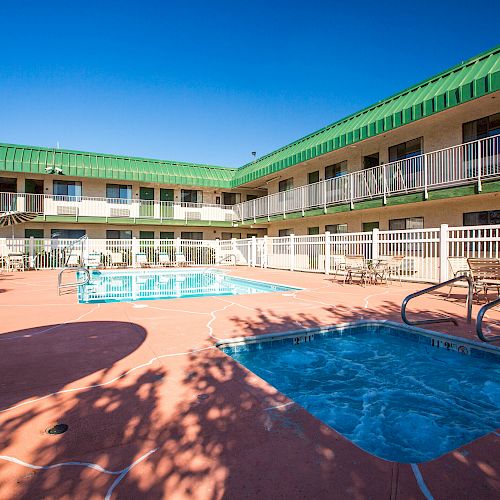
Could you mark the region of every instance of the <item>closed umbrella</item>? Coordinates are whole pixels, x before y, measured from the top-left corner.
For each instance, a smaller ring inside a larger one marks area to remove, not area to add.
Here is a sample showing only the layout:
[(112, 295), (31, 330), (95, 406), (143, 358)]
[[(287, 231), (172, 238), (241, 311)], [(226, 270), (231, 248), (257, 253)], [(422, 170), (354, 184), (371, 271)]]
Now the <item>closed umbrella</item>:
[(12, 226), (12, 237), (14, 237), (14, 230), (13, 226), (19, 224), (27, 222), (35, 219), (39, 215), (33, 212), (17, 211), (8, 211), (10, 212), (0, 213), (0, 227)]

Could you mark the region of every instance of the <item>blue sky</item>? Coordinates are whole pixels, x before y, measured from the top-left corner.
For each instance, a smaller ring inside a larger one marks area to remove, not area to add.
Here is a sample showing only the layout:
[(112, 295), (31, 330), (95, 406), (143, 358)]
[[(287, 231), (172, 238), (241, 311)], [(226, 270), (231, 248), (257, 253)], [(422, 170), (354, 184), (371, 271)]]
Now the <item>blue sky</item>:
[(27, 144), (65, 148), (239, 167), (251, 159), (251, 150), (260, 156), (498, 44), (498, 9), (491, 2), (486, 9), (470, 2), (405, 2), (250, 1), (146, 1), (60, 2), (3, 2), (2, 7), (0, 82), (0, 142)]

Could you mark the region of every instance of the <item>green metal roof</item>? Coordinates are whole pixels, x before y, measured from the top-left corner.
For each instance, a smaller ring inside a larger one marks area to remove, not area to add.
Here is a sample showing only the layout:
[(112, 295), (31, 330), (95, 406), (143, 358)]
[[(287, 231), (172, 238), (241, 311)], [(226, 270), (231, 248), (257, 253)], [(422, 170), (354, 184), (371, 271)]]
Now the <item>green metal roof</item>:
[(236, 187), (305, 161), (402, 126), (490, 93), (500, 90), (500, 45), (490, 50), (403, 91), (319, 130), (237, 169), (170, 161), (165, 161), (131, 157), (6, 144), (0, 144), (0, 170), (44, 174), (47, 167), (60, 167), (66, 175), (120, 180), (221, 188)]
[(257, 179), (310, 159), (407, 124), (500, 89), (500, 46), (475, 57), (365, 109), (325, 127), (240, 168), (235, 172), (232, 182), (234, 187)]
[(235, 169), (213, 166), (170, 161), (165, 161), (131, 157), (103, 154), (7, 144), (0, 144), (0, 170), (15, 172), (21, 172), (45, 174), (47, 167), (60, 167), (65, 175), (81, 177), (102, 178), (124, 181), (132, 181), (188, 185), (192, 186), (229, 188)]

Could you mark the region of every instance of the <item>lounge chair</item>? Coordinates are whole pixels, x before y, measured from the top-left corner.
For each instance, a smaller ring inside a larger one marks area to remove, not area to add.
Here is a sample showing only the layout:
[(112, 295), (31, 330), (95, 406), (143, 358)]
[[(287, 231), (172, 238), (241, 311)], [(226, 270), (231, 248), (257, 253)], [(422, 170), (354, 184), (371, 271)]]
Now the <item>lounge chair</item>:
[(388, 263), (387, 268), (387, 279), (391, 282), (393, 277), (399, 278), (400, 285), (402, 284), (403, 264), (405, 257), (404, 255), (393, 255), (395, 256), (380, 257), (380, 259), (387, 259)]
[(91, 252), (93, 253), (89, 253), (88, 257), (84, 259), (84, 266), (88, 268), (97, 268), (101, 266), (102, 264), (101, 258), (101, 254), (97, 252)]
[(147, 253), (142, 252), (136, 254), (136, 264), (137, 264), (141, 267), (150, 267), (151, 265), (146, 254)]
[(171, 258), (170, 260), (170, 255), (166, 253), (159, 253), (158, 258), (158, 265), (162, 267), (168, 267), (172, 265)]
[(80, 265), (80, 256), (77, 254), (72, 254), (74, 253), (70, 254), (68, 259), (66, 263), (66, 267), (79, 267)]
[(111, 267), (126, 267), (126, 263), (123, 258), (123, 254), (120, 252), (112, 252), (110, 255), (111, 263)]
[(331, 269), (335, 278), (336, 278), (337, 274), (341, 272), (346, 272), (346, 259), (345, 255), (341, 254), (333, 254), (330, 258), (330, 263)]
[(176, 254), (175, 257), (175, 265), (178, 267), (185, 267), (193, 264), (195, 262), (191, 261), (187, 261), (186, 257), (185, 255), (181, 253), (182, 254)]

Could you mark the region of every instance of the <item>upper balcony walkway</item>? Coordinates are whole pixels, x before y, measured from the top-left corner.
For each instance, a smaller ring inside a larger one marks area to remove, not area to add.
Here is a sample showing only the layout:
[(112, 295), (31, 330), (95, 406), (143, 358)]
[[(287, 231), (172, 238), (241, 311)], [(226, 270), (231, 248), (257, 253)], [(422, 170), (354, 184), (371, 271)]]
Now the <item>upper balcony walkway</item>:
[(385, 205), (388, 197), (412, 193), (422, 193), (424, 200), (428, 198), (428, 191), (469, 184), (476, 184), (479, 193), (482, 189), (483, 181), (500, 178), (500, 134), (488, 138), (471, 142), (393, 162), (285, 191), (273, 194), (240, 204), (236, 207), (239, 220), (244, 221), (250, 220), (255, 222), (259, 219), (280, 216), (286, 217), (288, 213), (301, 212), (303, 216), (307, 210), (320, 208), (326, 213), (329, 206), (348, 204), (353, 208), (354, 203), (374, 199), (381, 199)]
[(235, 223), (264, 223), (278, 216), (286, 217), (289, 213), (301, 213), (306, 216), (306, 211), (319, 209), (326, 213), (328, 207), (349, 204), (353, 209), (355, 203), (379, 198), (386, 205), (387, 198), (410, 193), (422, 193), (422, 198), (427, 200), (429, 191), (464, 185), (475, 185), (480, 193), (483, 182), (500, 178), (500, 135), (491, 137), (389, 163), (259, 198), (232, 206), (179, 202), (150, 201), (137, 199), (122, 199), (18, 193), (0, 193), (0, 211), (21, 210), (35, 212), (44, 217), (59, 216), (79, 218), (95, 217), (100, 221), (121, 218), (126, 222), (130, 221), (153, 220), (163, 224), (173, 220), (192, 225), (197, 221), (229, 226)]

